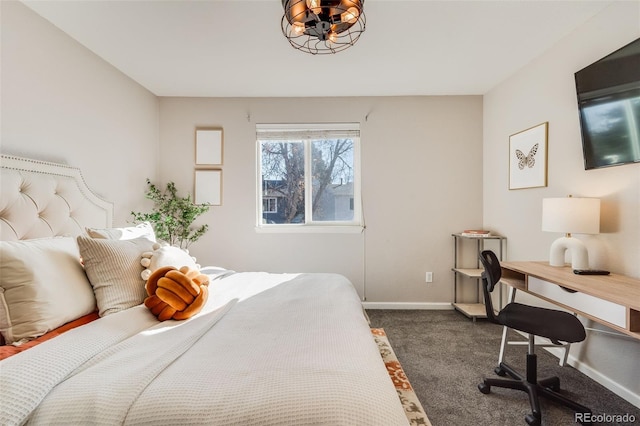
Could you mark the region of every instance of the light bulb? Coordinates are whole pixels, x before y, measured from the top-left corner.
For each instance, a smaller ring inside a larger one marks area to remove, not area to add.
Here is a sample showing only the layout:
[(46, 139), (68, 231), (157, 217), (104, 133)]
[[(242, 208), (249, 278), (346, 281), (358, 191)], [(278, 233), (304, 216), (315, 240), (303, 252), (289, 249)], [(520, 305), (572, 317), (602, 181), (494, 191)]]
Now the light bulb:
[(318, 14), (321, 12), (321, 0), (306, 0), (307, 7), (312, 10), (313, 13)]
[(358, 9), (354, 7), (351, 7), (341, 14), (341, 20), (342, 22), (346, 22), (351, 24), (355, 23), (358, 19), (360, 13)]
[(298, 35), (302, 35), (303, 34), (305, 30), (305, 26), (304, 23), (295, 21), (292, 25), (292, 29), (294, 33)]
[(331, 43), (336, 43), (338, 38), (338, 34), (332, 31), (328, 33), (327, 40)]

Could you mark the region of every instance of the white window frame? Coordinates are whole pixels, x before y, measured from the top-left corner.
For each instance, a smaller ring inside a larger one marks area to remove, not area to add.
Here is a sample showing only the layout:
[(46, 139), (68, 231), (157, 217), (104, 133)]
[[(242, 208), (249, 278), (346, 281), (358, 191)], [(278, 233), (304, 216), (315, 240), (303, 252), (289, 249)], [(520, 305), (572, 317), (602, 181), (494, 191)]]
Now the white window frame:
[(278, 199), (277, 197), (269, 196), (265, 196), (267, 197), (262, 197), (263, 201), (268, 201), (266, 202), (270, 205), (272, 204), (276, 207), (273, 209), (265, 212), (263, 209), (263, 213), (278, 213)]
[[(359, 123), (315, 123), (313, 124), (256, 124), (256, 161), (257, 165), (256, 210), (256, 231), (268, 233), (302, 233), (306, 232), (335, 233), (360, 233), (364, 228), (362, 212), (361, 191), (361, 147), (359, 131)], [(273, 224), (263, 223), (262, 198), (262, 175), (261, 152), (261, 136), (267, 134), (279, 134), (280, 140), (305, 141), (305, 212), (312, 212), (312, 175), (308, 171), (312, 170), (311, 163), (311, 140), (317, 140), (319, 136), (329, 139), (339, 138), (347, 134), (354, 143), (353, 161), (354, 173), (353, 196), (354, 200), (353, 221), (313, 221), (309, 218), (312, 214), (305, 214), (305, 223), (293, 224)], [(286, 137), (290, 134), (296, 136)], [(309, 133), (305, 137), (305, 132)]]

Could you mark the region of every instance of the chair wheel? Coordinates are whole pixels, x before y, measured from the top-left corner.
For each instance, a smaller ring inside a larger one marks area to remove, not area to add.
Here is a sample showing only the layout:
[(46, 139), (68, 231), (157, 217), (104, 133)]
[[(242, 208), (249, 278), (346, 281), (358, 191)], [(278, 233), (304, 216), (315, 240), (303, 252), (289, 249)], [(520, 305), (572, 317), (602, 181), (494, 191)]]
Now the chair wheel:
[(499, 366), (495, 368), (494, 371), (496, 375), (501, 376), (503, 377), (507, 375), (506, 371), (504, 370)]
[(531, 425), (538, 426), (541, 424), (541, 420), (532, 414), (528, 414), (525, 416), (525, 420), (528, 425)]
[(490, 392), (490, 386), (484, 383), (480, 383), (479, 385), (478, 383), (478, 388), (482, 394), (489, 394)]

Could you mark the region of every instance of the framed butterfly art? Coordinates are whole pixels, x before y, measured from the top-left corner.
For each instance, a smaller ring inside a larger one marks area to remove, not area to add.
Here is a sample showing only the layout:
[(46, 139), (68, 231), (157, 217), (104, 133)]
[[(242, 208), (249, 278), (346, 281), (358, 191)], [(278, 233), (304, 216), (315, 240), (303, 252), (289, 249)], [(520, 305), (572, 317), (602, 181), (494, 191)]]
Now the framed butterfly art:
[(509, 189), (521, 189), (547, 186), (547, 155), (548, 121), (538, 125), (509, 136)]

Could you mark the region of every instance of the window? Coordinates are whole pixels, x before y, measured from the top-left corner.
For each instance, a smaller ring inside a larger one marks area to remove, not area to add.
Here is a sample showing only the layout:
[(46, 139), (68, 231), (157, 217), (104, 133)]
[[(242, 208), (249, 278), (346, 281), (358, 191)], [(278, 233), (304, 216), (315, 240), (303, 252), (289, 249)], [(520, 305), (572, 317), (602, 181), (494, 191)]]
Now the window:
[(359, 124), (344, 124), (285, 125), (257, 124), (257, 133), (259, 182), (258, 189), (258, 228), (290, 229), (295, 228), (332, 225), (337, 226), (351, 225), (361, 227), (359, 167)]
[(263, 196), (262, 201), (263, 199), (263, 212), (266, 213), (277, 213), (277, 199), (278, 198), (274, 197)]

